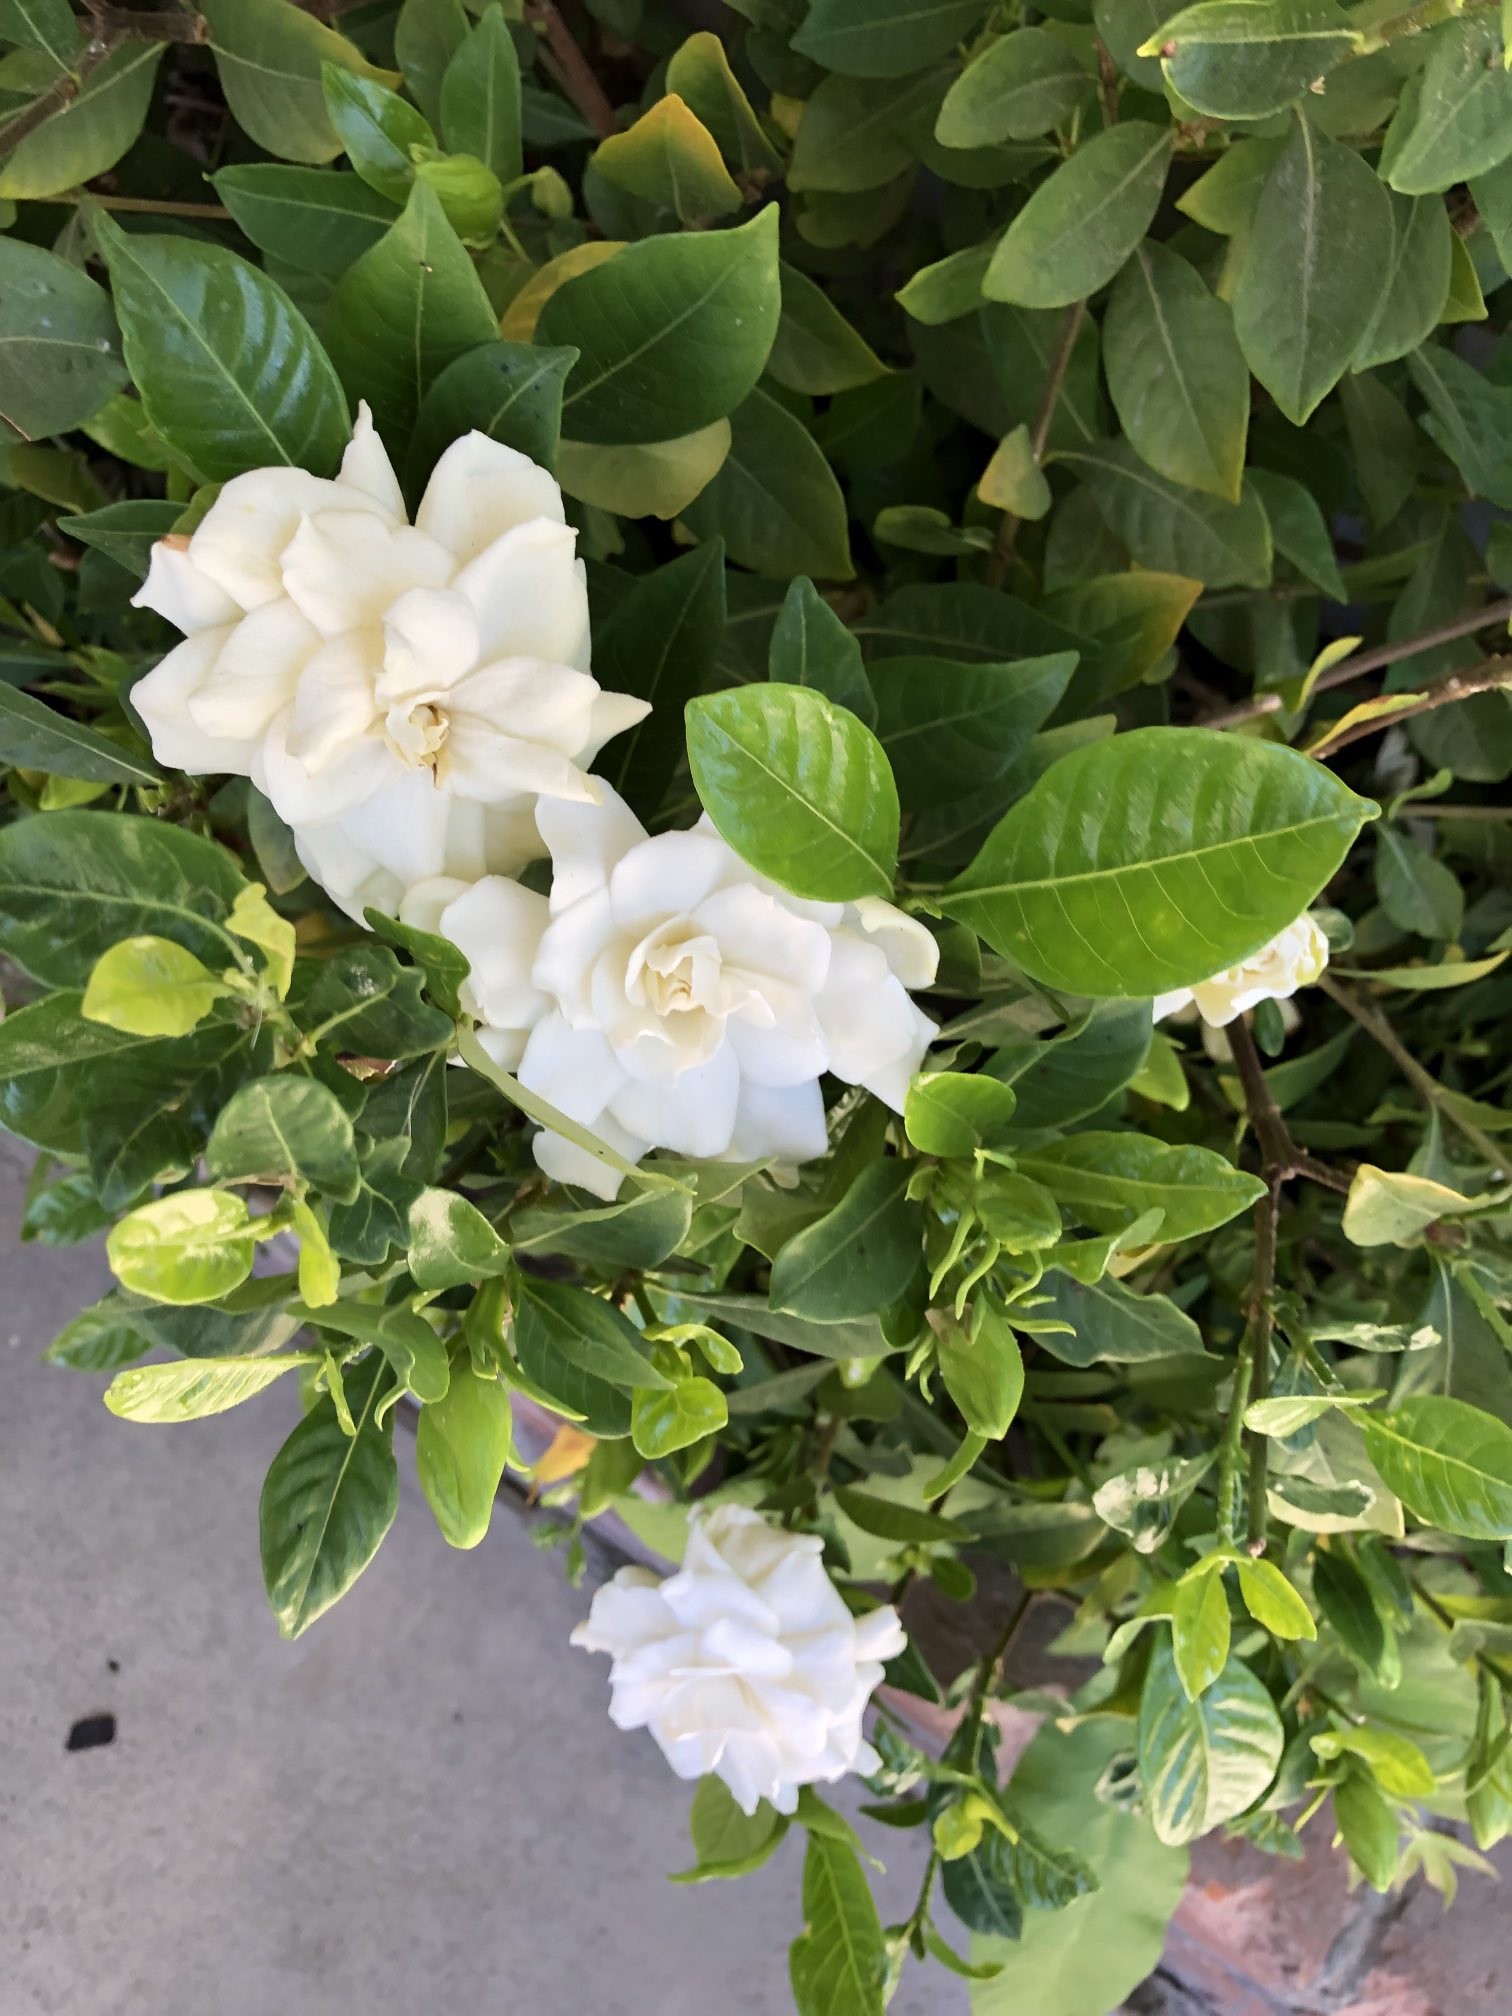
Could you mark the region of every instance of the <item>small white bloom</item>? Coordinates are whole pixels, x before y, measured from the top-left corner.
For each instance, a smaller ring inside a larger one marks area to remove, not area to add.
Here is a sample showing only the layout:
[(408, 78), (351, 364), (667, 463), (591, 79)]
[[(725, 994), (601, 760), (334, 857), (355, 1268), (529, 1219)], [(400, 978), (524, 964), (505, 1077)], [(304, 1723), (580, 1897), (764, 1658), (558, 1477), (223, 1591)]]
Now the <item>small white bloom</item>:
[[(864, 1086), (898, 1111), (935, 1029), (907, 992), (933, 981), (938, 948), (925, 928), (882, 900), (824, 904), (792, 897), (750, 870), (709, 824), (650, 837), (619, 797), (606, 786), (600, 804), (542, 798), (537, 819), (555, 868), (549, 901), (493, 876), (461, 894), (449, 883), (420, 884), (400, 914), (452, 938), (472, 963), (470, 1009), (481, 1018), (480, 1042), (524, 1083), (632, 1161), (656, 1145), (695, 1158), (798, 1163), (824, 1153), (827, 1135), (819, 1079), (825, 1071)], [(535, 1139), (536, 1160), (552, 1176), (613, 1197), (620, 1181), (589, 1154), (550, 1132)]]
[(541, 794), (591, 800), (598, 788), (584, 773), (606, 740), (645, 717), (647, 702), (602, 691), (589, 673), (589, 620), (584, 571), (555, 480), (526, 457), (475, 432), (452, 444), (439, 460), (411, 526), (393, 469), (363, 405), (338, 478), (328, 481), (291, 467), (251, 471), (229, 481), (189, 541), (159, 541), (137, 602), (167, 617), (187, 636), (131, 694), (161, 760), (181, 770), (248, 774), (293, 830), (304, 865), (354, 917), (369, 903), (393, 911), (410, 885), (426, 877), (511, 873), (541, 850), (531, 814)]
[(1285, 1001), (1301, 987), (1315, 983), (1328, 963), (1328, 943), (1321, 929), (1310, 914), (1303, 913), (1260, 950), (1235, 966), (1221, 971), (1192, 987), (1157, 996), (1152, 1009), (1157, 1022), (1193, 1004), (1206, 1024), (1221, 1029), (1266, 999)]
[(573, 1644), (612, 1655), (610, 1717), (619, 1729), (648, 1728), (679, 1778), (718, 1774), (747, 1815), (765, 1798), (784, 1815), (794, 1812), (800, 1785), (833, 1782), (850, 1772), (872, 1773), (881, 1761), (862, 1733), (862, 1714), (888, 1660), (905, 1650), (906, 1637), (891, 1605), (854, 1619), (822, 1566), (820, 1538), (781, 1531), (751, 1509), (727, 1504), (693, 1513), (682, 1569), (663, 1581), (644, 1568), (624, 1568), (595, 1594), (588, 1619), (571, 1634)]

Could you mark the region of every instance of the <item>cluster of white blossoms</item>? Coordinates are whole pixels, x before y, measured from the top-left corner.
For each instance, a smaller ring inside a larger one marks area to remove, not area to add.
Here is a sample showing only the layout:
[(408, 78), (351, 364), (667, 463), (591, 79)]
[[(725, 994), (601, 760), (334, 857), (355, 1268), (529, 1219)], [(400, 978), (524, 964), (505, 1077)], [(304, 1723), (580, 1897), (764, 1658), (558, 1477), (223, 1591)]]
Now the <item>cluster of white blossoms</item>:
[(782, 1531), (748, 1508), (727, 1503), (692, 1515), (683, 1566), (666, 1580), (643, 1568), (623, 1568), (595, 1594), (588, 1619), (571, 1634), (575, 1645), (612, 1655), (610, 1719), (621, 1729), (648, 1728), (679, 1778), (717, 1774), (747, 1815), (765, 1798), (783, 1815), (795, 1811), (799, 1787), (877, 1770), (880, 1760), (862, 1733), (862, 1711), (883, 1676), (883, 1662), (903, 1652), (907, 1640), (891, 1605), (853, 1618), (822, 1565), (820, 1537)]
[(1265, 1000), (1287, 1001), (1300, 987), (1316, 983), (1328, 963), (1329, 951), (1326, 936), (1314, 918), (1305, 912), (1249, 958), (1190, 987), (1155, 997), (1153, 1012), (1155, 1021), (1194, 1008), (1208, 1027), (1223, 1028)]
[[(394, 472), (364, 405), (337, 480), (286, 467), (249, 472), (229, 481), (191, 537), (159, 542), (138, 598), (187, 635), (131, 692), (159, 760), (186, 771), (246, 774), (287, 822), (307, 871), (359, 922), (367, 905), (450, 938), (472, 963), (464, 999), (485, 1048), (528, 1087), (631, 1161), (658, 1147), (696, 1158), (801, 1163), (826, 1149), (822, 1073), (868, 1088), (898, 1111), (935, 1029), (908, 994), (935, 978), (936, 940), (887, 902), (808, 903), (763, 880), (708, 826), (650, 837), (616, 794), (586, 770), (608, 738), (644, 718), (648, 702), (602, 691), (591, 676), (587, 584), (556, 481), (526, 456), (473, 432), (439, 459), (411, 526)], [(598, 1158), (546, 1131), (534, 1145), (546, 1173), (612, 1198), (620, 1181)], [(549, 899), (511, 878), (544, 853), (552, 858)]]

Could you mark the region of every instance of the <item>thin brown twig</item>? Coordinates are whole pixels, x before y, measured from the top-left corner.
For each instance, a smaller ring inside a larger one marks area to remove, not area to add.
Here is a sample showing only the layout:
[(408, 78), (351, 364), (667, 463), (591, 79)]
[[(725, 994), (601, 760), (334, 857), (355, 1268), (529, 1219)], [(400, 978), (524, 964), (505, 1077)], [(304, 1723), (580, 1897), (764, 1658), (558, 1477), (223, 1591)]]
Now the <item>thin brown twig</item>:
[(1319, 761), (1327, 759), (1359, 740), (1448, 704), (1459, 702), (1478, 693), (1512, 688), (1512, 658), (1498, 658), (1490, 661), (1473, 673), (1453, 673), (1427, 688), (1415, 700), (1402, 696), (1408, 703), (1371, 718), (1341, 725), (1337, 731), (1326, 733), (1307, 753)]
[[(1049, 362), (1030, 437), (1032, 454), (1036, 467), (1041, 463), (1086, 308), (1086, 301), (1074, 302), (1065, 312)], [(1014, 553), (1022, 521), (1015, 513), (1004, 512), (986, 567), (986, 582), (993, 587), (1001, 587)]]
[(1329, 974), (1323, 974), (1317, 984), (1362, 1027), (1393, 1060), (1424, 1101), (1435, 1110), (1469, 1142), (1494, 1173), (1507, 1173), (1510, 1155), (1460, 1112), (1446, 1088), (1405, 1048), (1384, 1012)]
[[(1388, 643), (1354, 654), (1322, 672), (1313, 685), (1313, 693), (1332, 690), (1371, 672), (1387, 668), (1418, 653), (1466, 637), (1512, 619), (1512, 595), (1484, 605), (1481, 609), (1407, 638)], [(1205, 717), (1201, 725), (1226, 729), (1256, 718), (1282, 711), (1282, 698), (1277, 692), (1255, 694), (1250, 700)]]
[(178, 43), (199, 44), (209, 39), (209, 22), (205, 17), (190, 9), (135, 9), (118, 7), (103, 0), (84, 0), (98, 26), (98, 32), (108, 37)]
[(528, 23), (542, 31), (553, 75), (600, 140), (608, 138), (619, 129), (614, 108), (553, 0), (527, 0), (525, 16)]

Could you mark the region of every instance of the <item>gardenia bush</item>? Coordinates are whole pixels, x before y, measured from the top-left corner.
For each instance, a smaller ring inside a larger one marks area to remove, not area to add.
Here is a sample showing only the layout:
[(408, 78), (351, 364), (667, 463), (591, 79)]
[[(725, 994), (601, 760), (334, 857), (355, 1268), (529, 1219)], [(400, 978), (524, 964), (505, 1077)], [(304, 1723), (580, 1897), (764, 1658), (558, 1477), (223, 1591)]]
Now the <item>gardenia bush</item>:
[[(0, 1121), (39, 1152), (22, 1234), (62, 1246), (103, 1232), (118, 1285), (51, 1344), (128, 1423), (183, 1423), (297, 1382), (304, 1414), (271, 1461), (259, 1514), (268, 1599), (290, 1638), (351, 1592), (397, 1512), (396, 1423), (445, 1541), (477, 1545), (506, 1474), (536, 1492), (575, 1581), (590, 1521), (648, 1558), (586, 1597), (576, 1643), (608, 1657), (609, 1711), (693, 1780), (691, 1882), (792, 1858), (792, 1988), (800, 2016), (876, 2016), (912, 1957), (955, 1970), (979, 2012), (1100, 2016), (1154, 1965), (1196, 1841), (1219, 1830), (1282, 1856), (1332, 1837), (1378, 1891), (1421, 1873), (1445, 1894), (1512, 1828), (1512, 1264), (1507, 1095), (1512, 617), (1512, 83), (1500, 9), (1474, 0), (1039, 0), (583, 0), (0, 2), (0, 953)], [(883, 1926), (866, 1866), (893, 1829), (926, 1830), (906, 1919)], [(982, 1649), (961, 1673), (917, 1629), (926, 1579)], [(1018, 1637), (1036, 1619), (1079, 1683), (1022, 1693)], [(1005, 1696), (1043, 1718), (1028, 1751), (1000, 1771), (995, 1707)], [(865, 1843), (822, 1789), (859, 1773)]]

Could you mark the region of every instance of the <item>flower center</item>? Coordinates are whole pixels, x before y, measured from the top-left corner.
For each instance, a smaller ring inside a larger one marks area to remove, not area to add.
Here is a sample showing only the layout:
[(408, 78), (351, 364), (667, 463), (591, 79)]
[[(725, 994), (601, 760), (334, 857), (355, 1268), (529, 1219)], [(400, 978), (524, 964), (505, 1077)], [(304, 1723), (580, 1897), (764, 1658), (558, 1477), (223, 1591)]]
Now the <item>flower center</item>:
[(443, 709), (433, 701), (407, 699), (392, 704), (385, 715), (384, 734), (389, 746), (401, 761), (416, 769), (427, 768), (434, 774), (439, 772), (442, 755), (450, 730), (450, 721)]
[(704, 1010), (722, 1013), (725, 1007), (721, 982), (722, 957), (717, 941), (709, 934), (690, 934), (686, 918), (669, 921), (641, 941), (632, 952), (627, 966), (626, 992), (629, 999), (662, 1017)]

